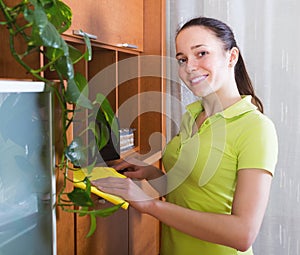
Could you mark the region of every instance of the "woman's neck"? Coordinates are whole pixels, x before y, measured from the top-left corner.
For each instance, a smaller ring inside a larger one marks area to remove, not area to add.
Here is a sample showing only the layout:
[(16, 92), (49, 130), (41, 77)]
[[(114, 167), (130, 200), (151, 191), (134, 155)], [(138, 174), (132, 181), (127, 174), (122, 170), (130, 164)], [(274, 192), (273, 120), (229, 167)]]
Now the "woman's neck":
[(239, 90), (235, 89), (234, 90), (222, 92), (221, 91), (213, 93), (207, 96), (202, 99), (202, 103), (207, 116), (211, 116), (215, 114), (224, 110), (230, 106), (241, 100), (241, 96), (238, 91)]

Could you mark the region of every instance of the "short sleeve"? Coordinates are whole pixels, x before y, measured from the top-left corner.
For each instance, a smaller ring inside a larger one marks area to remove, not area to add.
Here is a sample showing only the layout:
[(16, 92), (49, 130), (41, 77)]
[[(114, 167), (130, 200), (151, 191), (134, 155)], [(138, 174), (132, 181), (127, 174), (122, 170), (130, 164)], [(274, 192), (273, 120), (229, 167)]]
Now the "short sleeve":
[(274, 125), (272, 121), (264, 115), (262, 114), (252, 116), (253, 120), (251, 126), (245, 127), (245, 131), (239, 138), (237, 144), (238, 163), (237, 170), (251, 168), (263, 169), (270, 172), (273, 176), (275, 169), (276, 165), (278, 156), (278, 142), (276, 130)]

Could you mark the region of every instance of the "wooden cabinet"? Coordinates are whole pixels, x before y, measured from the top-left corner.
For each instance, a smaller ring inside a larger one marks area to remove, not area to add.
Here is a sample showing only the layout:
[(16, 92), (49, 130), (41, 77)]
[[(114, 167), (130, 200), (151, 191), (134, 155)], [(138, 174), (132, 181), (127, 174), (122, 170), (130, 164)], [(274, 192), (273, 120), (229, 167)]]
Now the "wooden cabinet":
[[(90, 238), (85, 238), (89, 230), (89, 218), (76, 216), (76, 232), (75, 247), (77, 255), (87, 255), (94, 254), (113, 255), (117, 254), (121, 255), (125, 255), (129, 254), (128, 251), (129, 244), (128, 240), (129, 238), (128, 231), (128, 211), (126, 210), (120, 209), (112, 215), (105, 218), (97, 217), (97, 227), (95, 232)], [(99, 209), (113, 206), (111, 204), (96, 196), (94, 203), (96, 204), (95, 209)], [(58, 255), (62, 254), (58, 248)]]
[[(73, 34), (73, 30), (82, 30), (87, 33), (96, 35), (97, 39), (92, 41), (93, 58), (90, 62), (80, 61), (75, 66), (76, 70), (85, 76), (89, 82), (90, 99), (98, 92), (107, 96), (120, 122), (120, 128), (134, 128), (134, 152), (140, 153), (140, 157), (161, 168), (160, 156), (163, 145), (164, 125), (164, 81), (163, 77), (164, 69), (164, 30), (165, 0), (150, 1), (134, 0), (125, 1), (117, 0), (82, 1), (64, 0), (72, 8), (73, 16), (72, 28), (64, 34), (64, 39), (84, 52), (85, 48), (82, 38)], [(132, 208), (126, 210), (121, 209), (110, 217), (97, 219), (97, 228), (95, 233), (91, 238), (86, 238), (90, 224), (89, 218), (65, 213), (58, 209), (57, 214), (57, 255), (88, 255), (92, 254), (105, 255), (154, 255), (159, 254), (159, 222), (151, 216), (141, 214)], [(1, 51), (0, 62), (0, 78), (32, 79), (13, 59), (9, 54), (7, 33), (3, 33), (4, 27), (0, 26)], [(44, 61), (38, 53), (30, 58), (30, 62), (38, 68)], [(110, 203), (95, 197), (96, 208), (111, 207)], [(154, 133), (163, 134), (155, 140), (155, 147), (150, 141)], [(123, 43), (136, 45), (137, 49), (117, 46)], [(50, 72), (44, 72), (45, 77), (55, 79)], [(70, 135), (76, 137), (76, 124)], [(56, 136), (59, 140), (59, 126), (56, 130)], [(62, 179), (58, 174), (58, 189)], [(17, 44), (22, 48), (22, 42), (15, 40)], [(87, 114), (81, 116), (87, 119)], [(55, 115), (59, 119), (59, 112)], [(127, 150), (126, 155), (132, 152)]]
[[(90, 15), (90, 11), (84, 12), (78, 10), (82, 8), (90, 8), (89, 2), (77, 3), (73, 8), (74, 17), (72, 30), (80, 28), (87, 32), (98, 36), (98, 40), (92, 40), (93, 58), (90, 62), (81, 62), (76, 65), (77, 70), (85, 74), (89, 82), (90, 97), (100, 92), (107, 96), (119, 120), (120, 128), (131, 128), (135, 130), (134, 151), (140, 153), (142, 158), (148, 159), (148, 163), (152, 163), (161, 168), (159, 157), (163, 146), (164, 126), (164, 63), (163, 58), (164, 54), (165, 0), (153, 1), (133, 1), (128, 3), (115, 1), (98, 1), (100, 3), (93, 3), (95, 13), (96, 6), (101, 10), (114, 2), (114, 6), (109, 7), (105, 12), (102, 23), (105, 17), (109, 25), (105, 26), (91, 25), (87, 22), (101, 22), (93, 19), (97, 15)], [(101, 255), (154, 255), (159, 254), (159, 248), (160, 224), (156, 219), (150, 216), (141, 214), (132, 208), (126, 210), (121, 209), (113, 215), (107, 218), (98, 218), (96, 233), (90, 238), (84, 237), (88, 232), (90, 222), (88, 217), (82, 217), (76, 216), (75, 223), (75, 250), (78, 255), (95, 253)], [(125, 42), (139, 45), (138, 50), (114, 46), (120, 42)], [(79, 37), (71, 35), (70, 30), (66, 35), (66, 39), (70, 41), (78, 48), (80, 41)], [(101, 199), (95, 198), (97, 208), (104, 208), (112, 204), (105, 202)], [(127, 28), (123, 20), (139, 20), (138, 25), (129, 25), (131, 32)], [(88, 19), (76, 18), (79, 13), (87, 13)], [(101, 37), (101, 28), (105, 28), (103, 34), (107, 33), (108, 37)], [(155, 137), (153, 143), (153, 134), (161, 134)], [(58, 255), (62, 254), (58, 246)], [(71, 7), (76, 4), (72, 0)], [(143, 9), (134, 11), (132, 8)], [(121, 9), (122, 15), (117, 14)], [(77, 4), (85, 6), (80, 8)], [(95, 26), (100, 28), (94, 30)]]
[[(89, 82), (89, 92), (91, 101), (98, 92), (104, 94), (109, 100), (119, 120), (120, 128), (129, 128), (134, 129), (134, 148), (132, 152), (141, 153), (141, 148), (148, 146), (141, 144), (141, 132), (150, 136), (151, 129), (148, 124), (151, 122), (161, 122), (161, 114), (154, 117), (153, 115), (143, 116), (143, 121), (145, 121), (145, 126), (141, 126), (141, 115), (140, 110), (142, 104), (148, 104), (143, 100), (142, 102), (140, 93), (146, 81), (141, 79), (140, 74), (142, 68), (141, 63), (141, 56), (138, 52), (125, 49), (111, 47), (94, 43), (92, 44), (93, 54), (93, 59), (89, 62), (82, 61), (76, 64), (75, 68), (86, 76)], [(107, 218), (97, 218), (97, 229), (94, 235), (89, 238), (85, 238), (90, 226), (89, 218), (76, 216), (75, 232), (76, 230), (75, 240), (76, 254), (81, 255), (94, 253), (99, 255), (130, 254), (134, 255), (145, 254), (145, 249), (151, 255), (158, 254), (159, 240), (159, 222), (155, 219), (146, 215), (142, 215), (131, 207), (127, 210), (120, 209), (118, 212)], [(103, 200), (95, 197), (96, 210), (113, 205), (108, 202)], [(77, 48), (83, 47), (83, 43), (76, 38), (70, 38), (72, 44)], [(74, 124), (74, 137), (81, 131), (76, 131), (76, 127)], [(159, 79), (152, 83), (155, 89), (155, 82), (162, 83)], [(124, 155), (129, 155), (132, 151), (127, 151)], [(158, 151), (162, 150), (160, 143)], [(159, 157), (152, 162), (159, 161)], [(160, 121), (155, 120), (158, 116)], [(60, 254), (60, 247), (57, 252)], [(161, 129), (161, 124), (157, 127)], [(84, 117), (87, 118), (87, 112)], [(148, 120), (144, 119), (148, 116)]]
[(130, 0), (126, 1), (118, 0), (99, 0), (95, 1), (91, 0), (82, 1), (66, 0), (65, 2), (70, 6), (73, 11), (73, 19), (71, 28), (65, 34), (73, 35), (75, 31), (81, 30), (89, 34), (97, 37), (96, 41), (113, 46), (122, 45), (125, 47), (136, 47), (138, 51), (143, 51), (143, 15), (144, 11), (143, 6), (143, 1), (139, 0)]

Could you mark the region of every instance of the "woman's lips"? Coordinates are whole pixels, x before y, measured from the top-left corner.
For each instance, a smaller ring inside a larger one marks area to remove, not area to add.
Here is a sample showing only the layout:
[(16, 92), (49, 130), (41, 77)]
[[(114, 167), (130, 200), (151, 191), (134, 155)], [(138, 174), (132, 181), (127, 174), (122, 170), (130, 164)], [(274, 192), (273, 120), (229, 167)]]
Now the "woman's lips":
[(190, 80), (190, 84), (193, 85), (197, 84), (201, 82), (207, 78), (209, 76), (207, 75), (202, 75), (200, 76), (195, 77), (191, 79)]

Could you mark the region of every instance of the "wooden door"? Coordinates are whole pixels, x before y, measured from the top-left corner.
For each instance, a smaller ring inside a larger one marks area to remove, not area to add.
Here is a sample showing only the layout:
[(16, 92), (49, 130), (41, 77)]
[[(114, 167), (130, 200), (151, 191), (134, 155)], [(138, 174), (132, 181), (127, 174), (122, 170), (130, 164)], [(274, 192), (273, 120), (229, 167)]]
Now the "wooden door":
[(96, 36), (98, 41), (105, 44), (122, 47), (135, 48), (139, 51), (143, 51), (143, 1), (137, 0), (129, 0), (125, 1), (119, 0), (100, 0), (96, 1), (90, 0), (83, 1), (65, 0), (65, 2), (72, 9), (73, 17), (72, 26), (65, 34), (72, 35), (74, 30), (75, 31), (81, 30), (88, 34)]
[[(85, 216), (84, 217), (76, 216), (76, 255), (88, 255), (92, 254), (103, 255), (128, 255), (128, 211), (122, 208), (121, 207), (118, 211), (108, 217), (104, 218), (98, 217), (97, 220), (97, 227), (95, 233), (90, 237), (86, 238), (90, 225), (89, 221), (89, 217)], [(100, 198), (95, 197), (94, 204), (96, 204), (95, 209), (99, 209), (113, 206), (112, 204)]]

